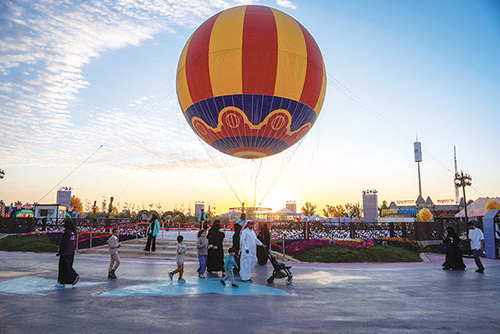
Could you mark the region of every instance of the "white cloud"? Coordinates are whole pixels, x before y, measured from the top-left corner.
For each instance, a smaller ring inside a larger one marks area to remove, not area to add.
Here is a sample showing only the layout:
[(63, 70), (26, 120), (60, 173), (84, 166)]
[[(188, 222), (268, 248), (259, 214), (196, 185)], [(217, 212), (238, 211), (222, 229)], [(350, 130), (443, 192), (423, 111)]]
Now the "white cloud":
[[(225, 1), (185, 0), (157, 1), (117, 0), (96, 0), (76, 4), (69, 0), (54, 1), (48, 0), (19, 0), (15, 2), (3, 2), (0, 6), (0, 23), (2, 31), (0, 39), (0, 151), (3, 166), (9, 165), (56, 164), (75, 164), (75, 159), (82, 160), (108, 139), (117, 129), (121, 132), (106, 145), (106, 155), (96, 155), (92, 160), (93, 164), (112, 159), (117, 165), (137, 164), (137, 160), (128, 157), (140, 157), (143, 167), (154, 169), (204, 166), (205, 162), (197, 156), (191, 157), (186, 142), (177, 134), (164, 130), (177, 126), (168, 122), (165, 110), (174, 114), (176, 101), (155, 101), (151, 95), (128, 103), (130, 108), (148, 106), (135, 116), (131, 110), (100, 111), (85, 120), (75, 120), (71, 108), (80, 90), (90, 85), (83, 74), (83, 67), (101, 54), (128, 46), (136, 46), (162, 32), (174, 32), (176, 27), (198, 23), (220, 9), (243, 3), (239, 0)], [(182, 162), (175, 166), (163, 163), (165, 152)], [(144, 141), (153, 131), (156, 135), (154, 140)], [(150, 113), (145, 121), (141, 117), (145, 112)], [(69, 128), (72, 136), (67, 135)]]
[(287, 8), (294, 9), (296, 9), (296, 7), (291, 1), (287, 0), (278, 0), (276, 1), (277, 5)]

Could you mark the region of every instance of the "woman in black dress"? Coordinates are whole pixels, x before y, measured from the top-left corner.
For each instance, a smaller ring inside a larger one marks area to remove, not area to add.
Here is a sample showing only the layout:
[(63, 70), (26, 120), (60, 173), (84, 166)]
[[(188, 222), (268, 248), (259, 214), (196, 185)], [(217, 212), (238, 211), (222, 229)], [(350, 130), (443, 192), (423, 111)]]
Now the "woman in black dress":
[(446, 259), (442, 266), (443, 266), (443, 270), (464, 270), (466, 267), (463, 261), (461, 249), (460, 251), (459, 246), (460, 240), (459, 236), (452, 227), (446, 227), (446, 235), (443, 242), (446, 246)]
[(77, 241), (77, 232), (75, 226), (70, 218), (66, 217), (64, 220), (64, 227), (65, 229), (61, 239), (58, 251), (56, 255), (59, 256), (59, 264), (58, 281), (55, 287), (64, 287), (65, 284), (70, 284), (74, 285), (79, 281), (79, 276), (73, 268), (74, 257), (76, 249)]
[[(267, 228), (267, 224), (264, 223), (260, 225), (260, 231), (257, 237), (267, 248), (269, 251), (270, 243), (270, 232), (268, 226)], [(268, 260), (267, 250), (262, 246), (257, 246), (257, 256), (259, 265), (263, 266), (267, 264)]]
[(220, 231), (220, 220), (215, 220), (212, 227), (210, 229), (207, 236), (209, 243), (207, 263), (207, 270), (210, 274), (212, 272), (223, 271), (224, 265), (224, 259), (223, 242), (225, 235), (224, 233)]

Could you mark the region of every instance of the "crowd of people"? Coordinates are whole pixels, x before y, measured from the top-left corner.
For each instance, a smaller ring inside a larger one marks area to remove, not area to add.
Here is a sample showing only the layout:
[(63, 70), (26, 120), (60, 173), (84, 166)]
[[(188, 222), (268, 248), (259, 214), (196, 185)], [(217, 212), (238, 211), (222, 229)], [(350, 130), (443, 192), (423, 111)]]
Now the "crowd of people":
[[(221, 272), (221, 283), (225, 285), (226, 280), (230, 280), (232, 287), (238, 287), (235, 281), (235, 271), (239, 272), (241, 281), (251, 283), (252, 272), (257, 263), (264, 266), (267, 262), (267, 254), (270, 243), (270, 233), (266, 225), (262, 225), (258, 237), (254, 230), (254, 223), (246, 219), (246, 215), (242, 214), (240, 218), (235, 224), (235, 232), (233, 236), (233, 246), (228, 250), (228, 254), (224, 259), (224, 250), (223, 245), (225, 233), (221, 231), (220, 221), (215, 220), (210, 228), (204, 221), (198, 233), (196, 245), (199, 264), (197, 271), (198, 277), (202, 279), (206, 277), (206, 272), (213, 274)], [(64, 221), (64, 231), (57, 254), (60, 258), (59, 263), (58, 287), (63, 287), (67, 284), (77, 284), (79, 276), (73, 268), (73, 264), (77, 241), (75, 224), (67, 217)], [(118, 250), (121, 245), (119, 241), (119, 228), (112, 228), (112, 234), (106, 242), (108, 246), (110, 261), (108, 268), (108, 279), (117, 279), (116, 272), (120, 264)], [(184, 264), (187, 248), (182, 235), (177, 236), (176, 260), (177, 268), (168, 273), (169, 280), (173, 280), (174, 275), (178, 275), (178, 283), (184, 283)], [(153, 212), (147, 230), (147, 240), (144, 251), (156, 251), (156, 238), (159, 232), (160, 226), (159, 216)]]
[[(251, 283), (252, 272), (257, 264), (266, 265), (270, 243), (270, 235), (269, 230), (265, 224), (260, 227), (259, 236), (254, 232), (254, 222), (247, 220), (243, 213), (234, 225), (233, 243), (225, 259), (223, 245), (225, 234), (221, 230), (220, 222), (216, 219), (210, 228), (205, 223), (201, 224), (196, 245), (199, 264), (197, 272), (199, 279), (206, 278), (206, 272), (211, 274), (222, 272), (222, 285), (230, 279), (232, 287), (238, 287), (235, 281), (235, 270), (239, 271), (240, 281)], [(62, 287), (66, 284), (77, 284), (80, 275), (72, 268), (76, 249), (77, 235), (75, 226), (70, 218), (65, 218), (64, 223), (64, 231), (57, 254), (59, 258), (59, 272), (56, 286)], [(465, 270), (459, 236), (452, 226), (448, 226), (442, 242), (446, 245), (446, 257), (443, 265), (443, 270)], [(476, 272), (483, 273), (485, 269), (481, 261), (480, 257), (484, 250), (484, 236), (474, 220), (468, 223), (470, 244), (477, 268)], [(108, 270), (108, 278), (117, 279), (116, 272), (121, 262), (118, 254), (119, 244), (119, 232), (118, 228), (113, 228), (111, 237), (107, 241), (110, 258)], [(183, 236), (177, 236), (176, 260), (177, 268), (167, 274), (170, 280), (178, 273), (178, 283), (184, 283), (184, 262), (187, 249)], [(156, 251), (156, 236), (158, 235), (160, 226), (159, 217), (153, 212), (147, 231), (147, 241), (144, 251)]]

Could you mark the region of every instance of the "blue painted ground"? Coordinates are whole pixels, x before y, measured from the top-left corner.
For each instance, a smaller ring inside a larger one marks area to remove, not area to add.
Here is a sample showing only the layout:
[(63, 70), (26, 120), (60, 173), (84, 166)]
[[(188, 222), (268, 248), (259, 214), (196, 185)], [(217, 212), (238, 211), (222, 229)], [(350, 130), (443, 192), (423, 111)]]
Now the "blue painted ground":
[(102, 293), (101, 296), (106, 297), (127, 297), (150, 296), (171, 296), (196, 295), (212, 293), (235, 296), (254, 295), (290, 295), (286, 291), (269, 286), (254, 283), (238, 282), (238, 288), (234, 288), (229, 283), (224, 287), (220, 282), (220, 278), (210, 278), (208, 279), (192, 279), (188, 280), (184, 283), (179, 283), (175, 280), (171, 282), (159, 283), (151, 283), (132, 285), (123, 288), (117, 289)]
[(77, 285), (67, 285), (64, 287), (55, 287), (56, 282), (52, 279), (41, 278), (34, 276), (26, 276), (22, 277), (3, 281), (0, 282), (0, 292), (15, 294), (34, 295), (44, 295), (43, 291), (44, 292), (52, 291), (57, 290), (62, 290), (74, 288), (81, 288), (96, 285), (101, 283), (79, 281)]

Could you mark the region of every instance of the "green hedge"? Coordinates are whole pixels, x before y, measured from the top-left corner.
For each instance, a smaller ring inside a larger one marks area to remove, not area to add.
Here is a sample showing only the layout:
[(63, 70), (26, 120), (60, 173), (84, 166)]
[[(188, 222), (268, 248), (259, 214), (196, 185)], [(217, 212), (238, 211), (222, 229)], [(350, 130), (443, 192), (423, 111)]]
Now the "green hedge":
[(376, 262), (380, 263), (387, 262), (422, 262), (418, 252), (399, 247), (385, 247), (378, 245), (373, 247), (364, 249), (358, 248), (353, 248), (341, 246), (335, 247), (320, 247), (308, 250), (304, 253), (295, 257), (299, 260), (305, 262), (343, 263), (358, 262)]
[(56, 253), (58, 248), (58, 246), (50, 237), (45, 235), (39, 236), (35, 235), (27, 236), (18, 236), (13, 235), (0, 239), (0, 251), (21, 251), (25, 252)]

